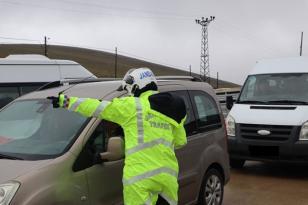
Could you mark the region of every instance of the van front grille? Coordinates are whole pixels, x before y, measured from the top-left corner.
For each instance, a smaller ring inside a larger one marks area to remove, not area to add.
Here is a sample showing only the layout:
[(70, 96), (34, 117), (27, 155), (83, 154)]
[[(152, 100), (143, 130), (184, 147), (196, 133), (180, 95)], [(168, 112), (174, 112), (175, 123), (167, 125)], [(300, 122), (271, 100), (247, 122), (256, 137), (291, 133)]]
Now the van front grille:
[[(273, 125), (268, 125), (248, 124), (239, 124), (240, 136), (245, 139), (254, 140), (274, 141), (285, 141), (289, 140), (292, 134), (292, 132), (295, 127), (291, 126)], [(265, 130), (270, 132), (270, 134), (266, 135), (261, 135), (257, 132), (260, 130)]]

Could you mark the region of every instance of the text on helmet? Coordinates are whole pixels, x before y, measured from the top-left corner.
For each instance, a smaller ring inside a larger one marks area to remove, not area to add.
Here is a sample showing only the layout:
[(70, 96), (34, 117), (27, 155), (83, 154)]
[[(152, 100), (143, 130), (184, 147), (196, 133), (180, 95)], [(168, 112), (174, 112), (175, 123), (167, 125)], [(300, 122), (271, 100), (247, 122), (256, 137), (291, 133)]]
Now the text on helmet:
[(140, 79), (149, 78), (147, 77), (152, 77), (153, 75), (154, 74), (150, 71), (146, 71), (141, 73), (140, 74)]

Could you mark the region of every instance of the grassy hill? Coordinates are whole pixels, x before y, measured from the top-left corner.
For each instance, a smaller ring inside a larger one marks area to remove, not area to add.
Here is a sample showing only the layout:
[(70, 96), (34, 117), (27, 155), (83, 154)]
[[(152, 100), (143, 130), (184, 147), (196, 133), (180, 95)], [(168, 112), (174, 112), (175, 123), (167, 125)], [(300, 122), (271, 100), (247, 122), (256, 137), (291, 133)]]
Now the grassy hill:
[[(101, 51), (82, 48), (54, 45), (48, 45), (48, 57), (52, 59), (64, 59), (76, 61), (82, 65), (97, 76), (100, 77), (114, 77), (115, 73), (115, 54)], [(144, 67), (148, 67), (152, 69), (156, 76), (171, 75), (189, 75), (189, 72), (170, 67), (165, 66), (121, 55), (118, 55), (117, 62), (117, 77), (123, 77), (127, 70), (131, 68)], [(42, 45), (34, 44), (0, 44), (0, 57), (2, 58), (7, 56), (11, 54), (44, 54), (44, 50)], [(219, 87), (238, 87), (238, 85), (230, 82), (219, 80)], [(211, 79), (211, 84), (216, 88), (216, 79)], [(198, 74), (193, 73), (192, 76), (198, 76)]]

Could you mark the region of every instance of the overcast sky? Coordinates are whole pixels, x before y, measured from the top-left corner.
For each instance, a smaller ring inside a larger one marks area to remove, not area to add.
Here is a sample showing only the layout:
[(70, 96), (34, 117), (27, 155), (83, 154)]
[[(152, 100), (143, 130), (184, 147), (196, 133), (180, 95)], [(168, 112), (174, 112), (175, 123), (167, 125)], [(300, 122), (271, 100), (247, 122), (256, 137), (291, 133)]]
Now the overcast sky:
[(201, 27), (195, 23), (195, 18), (203, 16), (207, 17), (211, 15), (216, 16), (216, 20), (209, 25), (210, 66), (211, 77), (216, 77), (217, 71), (222, 79), (238, 83), (243, 83), (248, 73), (257, 60), (268, 58), (292, 57), (299, 55), (300, 35), (301, 31), (305, 32), (303, 54), (308, 56), (308, 0), (0, 0), (0, 43), (42, 43), (44, 34), (50, 38), (49, 43), (95, 48), (106, 51), (113, 51), (116, 45), (121, 54), (144, 59), (154, 62), (186, 69), (191, 65), (193, 71), (199, 73), (201, 40)]

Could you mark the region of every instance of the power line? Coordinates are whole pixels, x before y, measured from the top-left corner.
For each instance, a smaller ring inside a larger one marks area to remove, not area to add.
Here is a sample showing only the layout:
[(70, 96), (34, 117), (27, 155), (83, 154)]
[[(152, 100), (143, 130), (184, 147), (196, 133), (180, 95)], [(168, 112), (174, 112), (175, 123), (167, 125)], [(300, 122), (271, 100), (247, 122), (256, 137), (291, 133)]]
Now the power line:
[(192, 16), (183, 15), (176, 13), (168, 11), (155, 10), (141, 9), (132, 8), (124, 7), (106, 6), (101, 4), (95, 3), (83, 2), (72, 0), (59, 0), (57, 1), (64, 2), (82, 5), (87, 5), (91, 7), (100, 8), (108, 10), (116, 10), (116, 11), (120, 10), (132, 12), (146, 13), (146, 14), (150, 13), (155, 14), (161, 14), (170, 16), (171, 15), (175, 17), (181, 17), (188, 18), (192, 18)]
[[(148, 13), (169, 15), (164, 17), (160, 16), (129, 16), (127, 17), (137, 18), (167, 20), (179, 20), (190, 21), (194, 17), (189, 15), (184, 15), (172, 12), (162, 11), (143, 10), (131, 8), (123, 7), (115, 7), (105, 6), (101, 4), (95, 3), (84, 2), (72, 0), (57, 0), (61, 2), (66, 2), (72, 4), (87, 5), (92, 7), (105, 9), (108, 10), (119, 10), (136, 12), (149, 14)], [(88, 11), (68, 9), (56, 7), (49, 7), (43, 6), (40, 4), (32, 4), (21, 2), (15, 2), (11, 0), (10, 2), (4, 0), (0, 0), (0, 3), (4, 3), (16, 5), (22, 5), (29, 6), (33, 7), (33, 6), (46, 9), (67, 11), (81, 13), (94, 14), (98, 14), (108, 16), (124, 16), (122, 15), (117, 15), (99, 12), (88, 12)], [(235, 24), (231, 21), (228, 21), (222, 18), (221, 17), (217, 23), (218, 24), (223, 24), (222, 27), (224, 28), (228, 27), (232, 29), (237, 31), (239, 33), (238, 38), (240, 34), (241, 35), (245, 38), (251, 41), (259, 40), (259, 38), (252, 34), (246, 31), (239, 26)], [(263, 46), (272, 51), (273, 52), (277, 53), (277, 49), (264, 44)]]
[[(221, 31), (222, 29), (225, 34), (227, 30), (230, 35), (230, 29), (231, 29), (237, 32), (236, 37), (239, 38), (245, 39), (251, 42), (255, 42), (260, 40), (261, 39), (257, 36), (248, 32), (240, 27), (232, 23), (233, 22), (226, 21), (219, 19), (219, 21), (217, 21), (217, 26), (218, 27), (214, 26), (217, 30), (217, 27), (221, 28)], [(275, 48), (271, 47), (267, 44), (263, 44), (262, 46), (263, 50), (267, 50), (274, 53), (277, 53), (278, 50)], [(224, 29), (226, 30), (223, 30)]]
[(39, 42), (41, 41), (32, 39), (20, 38), (16, 38), (8, 37), (0, 36), (0, 39), (10, 40), (25, 41), (32, 42), (36, 42), (41, 43)]
[[(78, 44), (70, 44), (57, 41), (49, 41), (49, 43), (47, 46), (47, 40), (51, 39), (45, 36), (44, 39), (44, 53), (48, 55), (48, 45), (51, 46), (56, 46), (57, 44), (61, 46), (79, 47), (80, 48), (95, 50), (105, 52), (114, 53), (115, 51), (116, 50), (106, 48), (98, 47), (94, 47), (86, 45)], [(129, 52), (123, 51), (118, 50), (118, 48), (115, 49), (117, 49), (116, 53), (119, 54), (125, 55), (126, 57), (135, 58), (141, 60), (146, 61), (150, 63), (157, 64), (164, 66), (173, 68), (177, 68), (185, 71), (188, 69), (183, 66), (173, 65), (163, 62), (162, 62), (152, 59), (136, 55)], [(37, 43), (40, 44), (42, 43), (38, 40), (35, 40), (19, 38), (1, 37), (0, 35), (0, 38), (11, 40), (21, 40), (34, 42), (33, 41), (39, 42)], [(45, 44), (45, 37), (47, 38)]]
[(115, 51), (112, 49), (100, 47), (95, 47), (82, 44), (73, 44), (65, 43), (57, 41), (49, 41), (55, 45), (65, 46), (76, 47), (87, 49), (95, 50), (104, 52), (108, 52), (112, 53)]
[[(238, 34), (240, 35), (232, 36), (232, 35), (229, 30), (228, 32), (221, 27), (217, 26), (218, 25), (213, 25), (213, 30), (214, 30), (218, 32), (228, 38), (232, 40), (233, 42), (244, 41), (251, 43), (254, 43), (260, 39), (254, 38), (254, 39), (247, 37), (249, 36), (245, 36)], [(261, 49), (264, 53), (265, 52), (270, 55), (277, 54), (277, 53), (278, 52), (273, 49), (262, 44), (262, 47), (260, 47), (260, 51)], [(256, 50), (256, 46), (251, 46), (252, 49)]]
[(191, 18), (187, 16), (143, 16), (137, 15), (139, 16), (133, 15), (123, 15), (123, 11), (120, 16), (118, 14), (102, 12), (92, 11), (87, 11), (75, 9), (71, 9), (55, 7), (43, 6), (41, 4), (37, 4), (12, 1), (5, 1), (1, 0), (0, 3), (3, 3), (13, 5), (20, 5), (29, 7), (33, 8), (34, 7), (56, 11), (60, 10), (65, 11), (77, 13), (91, 14), (92, 15), (94, 14), (99, 15), (117, 17), (126, 17), (142, 19), (146, 19), (165, 20), (188, 20), (186, 21), (191, 20)]
[[(94, 3), (77, 1), (75, 0), (55, 0), (63, 3), (67, 3), (71, 5), (73, 4), (75, 5), (79, 5), (92, 7), (97, 8), (114, 11), (118, 11), (120, 10), (126, 12), (134, 12), (148, 14), (152, 14), (157, 16), (158, 15), (163, 15), (168, 18), (169, 16), (169, 18), (174, 17), (172, 18), (177, 18), (185, 20), (190, 20), (195, 17), (191, 15), (185, 15), (174, 12), (170, 12), (170, 10), (154, 10), (144, 9), (139, 9), (128, 7), (111, 6), (107, 6), (104, 4)], [(36, 1), (40, 1), (42, 0), (38, 0)], [(139, 15), (138, 18), (140, 17)], [(163, 16), (158, 16), (161, 17)]]
[(122, 54), (128, 57), (137, 58), (137, 59), (142, 60), (155, 64), (163, 65), (164, 66), (174, 68), (178, 68), (185, 71), (188, 69), (183, 66), (179, 66), (170, 64), (163, 62), (162, 62), (152, 59), (144, 57), (143, 57), (133, 54), (127, 52), (121, 51), (118, 50), (118, 53)]
[[(183, 66), (169, 64), (165, 62), (163, 62), (149, 58), (137, 55), (131, 53), (126, 51), (120, 50), (119, 50), (117, 46), (116, 49), (117, 58), (119, 54), (130, 58), (137, 58), (135, 59), (146, 61), (150, 63), (157, 64), (168, 67), (181, 69), (182, 70), (186, 71), (188, 69)], [(84, 45), (70, 44), (58, 42), (53, 41), (49, 41), (55, 43), (62, 45), (70, 46), (75, 47), (79, 47), (87, 49), (91, 49), (106, 52), (115, 53), (115, 50), (111, 49), (104, 48), (98, 47), (93, 47)]]

